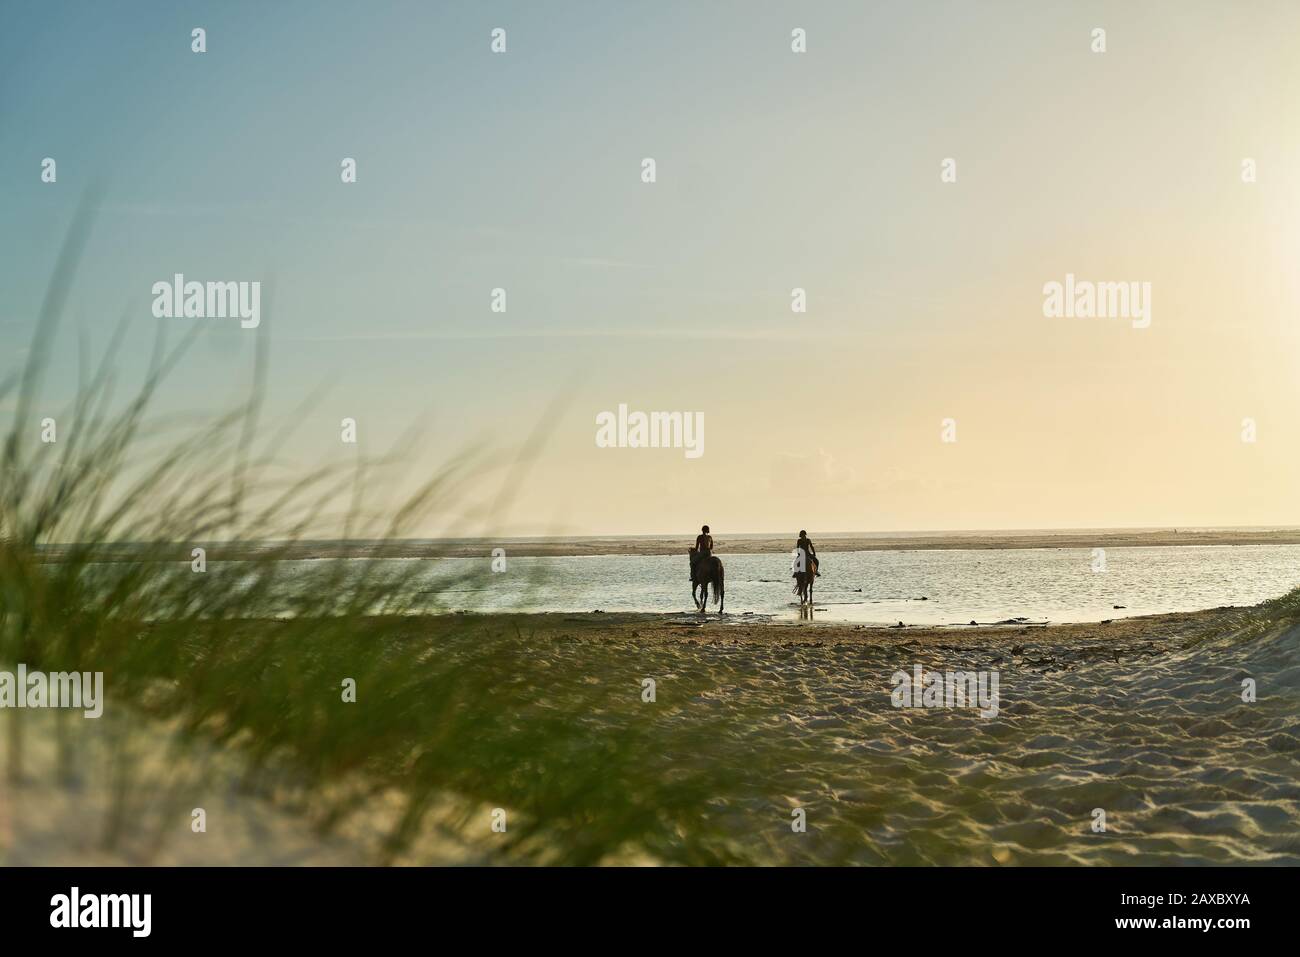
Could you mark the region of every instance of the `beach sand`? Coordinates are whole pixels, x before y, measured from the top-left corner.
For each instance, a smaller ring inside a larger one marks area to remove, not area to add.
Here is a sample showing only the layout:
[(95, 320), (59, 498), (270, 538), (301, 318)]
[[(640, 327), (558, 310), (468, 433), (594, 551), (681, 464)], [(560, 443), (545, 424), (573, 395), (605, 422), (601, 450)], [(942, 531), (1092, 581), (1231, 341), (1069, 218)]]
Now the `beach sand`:
[(1086, 656), (1104, 648), (1122, 656), (1134, 643), (1155, 645), (1159, 650), (1236, 627), (1249, 610), (1238, 608), (1221, 608), (1191, 612), (1121, 618), (1098, 623), (1068, 623), (1036, 624), (1018, 621), (972, 625), (937, 625), (879, 626), (815, 620), (810, 621), (751, 614), (699, 614), (686, 611), (674, 614), (593, 612), (586, 614), (552, 613), (509, 615), (478, 615), (467, 613), (454, 617), (497, 621), (510, 627), (520, 626), (540, 637), (649, 645), (687, 641), (694, 644), (735, 644), (790, 647), (861, 644), (879, 647), (937, 646), (983, 651), (1029, 645), (1056, 649), (1061, 655)]
[[(603, 741), (633, 727), (658, 744), (637, 758), (645, 781), (692, 774), (708, 782), (697, 808), (657, 840), (607, 847), (600, 863), (688, 863), (702, 859), (735, 863), (920, 865), (1300, 863), (1300, 626), (1261, 616), (1258, 609), (1223, 608), (1091, 624), (886, 628), (708, 614), (458, 615), (375, 624), (377, 646), (417, 653), (437, 651), (441, 635), (457, 632), (510, 639), (528, 664), (513, 679), (537, 686), (535, 711), (581, 728), (595, 762)], [(0, 844), (12, 864), (83, 860), (135, 863), (354, 863), (380, 860), (380, 837), (401, 807), (381, 794), (330, 838), (318, 838), (273, 789), (237, 787), (229, 756), (179, 792), (170, 810), (128, 815), (117, 850), (102, 848), (111, 777), (94, 771), (71, 792), (54, 784), (48, 745), (24, 784), (0, 797)], [(423, 835), (393, 863), (510, 863), (516, 859), (484, 826), (488, 808), (447, 793)], [(890, 700), (891, 674), (917, 666), (930, 670), (996, 670), (1000, 677), (999, 714), (990, 719), (971, 709), (896, 708)], [(134, 786), (143, 795), (173, 793), (178, 763), (155, 758)], [(189, 809), (201, 803), (213, 814), (208, 835), (188, 834)], [(585, 689), (581, 708), (566, 703), (560, 687)], [(1258, 701), (1242, 701), (1244, 678), (1258, 680)], [(791, 830), (792, 810), (806, 814), (807, 831)], [(654, 679), (654, 702), (644, 701), (645, 679)], [(617, 789), (621, 780), (612, 766), (604, 785)], [(1105, 813), (1106, 830), (1095, 831), (1098, 811)]]
[[(1221, 609), (1082, 625), (880, 629), (840, 625), (624, 617), (592, 624), (601, 615), (565, 616), (547, 624), (562, 642), (614, 642), (643, 657), (646, 647), (672, 650), (642, 667), (643, 672), (708, 676), (708, 690), (695, 690), (691, 706), (735, 715), (708, 760), (728, 762), (729, 776), (749, 781), (748, 795), (724, 802), (740, 829), (767, 821), (765, 854), (771, 863), (849, 862), (871, 864), (1300, 863), (1300, 627), (1257, 624), (1253, 609)], [(896, 709), (889, 700), (890, 674), (917, 665), (930, 669), (997, 669), (1001, 678), (1001, 713), (990, 721), (969, 710)], [(783, 820), (795, 806), (807, 809), (809, 833), (792, 835)], [(1242, 702), (1243, 678), (1257, 680), (1259, 701)], [(1092, 830), (1098, 808), (1108, 816), (1105, 833)], [(672, 696), (672, 680), (660, 683), (660, 696)], [(740, 718), (757, 701), (761, 717)]]

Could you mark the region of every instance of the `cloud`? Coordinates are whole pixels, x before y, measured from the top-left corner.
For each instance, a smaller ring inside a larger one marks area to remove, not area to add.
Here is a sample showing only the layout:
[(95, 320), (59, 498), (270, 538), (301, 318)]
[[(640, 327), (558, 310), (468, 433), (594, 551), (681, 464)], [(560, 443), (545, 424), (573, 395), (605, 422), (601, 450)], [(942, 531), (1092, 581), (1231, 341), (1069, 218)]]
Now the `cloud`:
[[(640, 329), (588, 329), (548, 330), (544, 329), (437, 331), (428, 330), (307, 336), (276, 336), (279, 340), (301, 342), (416, 341), (460, 341), (522, 339), (630, 339), (712, 341), (807, 341), (807, 331), (793, 326), (791, 328), (741, 329), (704, 328), (700, 329), (667, 329), (660, 327)], [(836, 334), (818, 333), (820, 339), (839, 338)]]
[(815, 455), (780, 454), (773, 462), (771, 481), (773, 489), (788, 491), (793, 488), (801, 489), (820, 494), (849, 492), (861, 489), (862, 485), (857, 471), (851, 467), (843, 465), (829, 452), (819, 447)]

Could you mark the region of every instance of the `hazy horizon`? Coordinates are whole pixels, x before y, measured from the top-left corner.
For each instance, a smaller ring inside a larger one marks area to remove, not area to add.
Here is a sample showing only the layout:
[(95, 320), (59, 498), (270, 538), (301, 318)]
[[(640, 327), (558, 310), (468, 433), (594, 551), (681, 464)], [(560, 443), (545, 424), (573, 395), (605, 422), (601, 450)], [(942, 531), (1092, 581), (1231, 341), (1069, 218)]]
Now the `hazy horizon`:
[[(1211, 526), (1169, 526), (955, 529), (808, 530), (810, 538), (821, 540), (923, 537), (941, 539), (945, 537), (970, 538), (1009, 536), (1053, 536), (1091, 534), (1104, 535), (1183, 533), (1300, 533), (1299, 525)], [(685, 545), (693, 541), (699, 529), (689, 529), (684, 531), (606, 533), (594, 534), (538, 534), (518, 533), (491, 535), (406, 536), (394, 539), (311, 537), (295, 540), (300, 544), (462, 543), (469, 542), (498, 543), (516, 541), (538, 542), (629, 541), (641, 540), (656, 541), (680, 539)], [(716, 541), (796, 538), (798, 530), (726, 531), (710, 527)], [(246, 540), (230, 543), (241, 545), (273, 544), (282, 540), (272, 538), (263, 540)], [(67, 545), (73, 542), (52, 541), (51, 546)], [(141, 541), (126, 544), (154, 544)]]
[[(811, 536), (824, 538), (908, 536), (970, 536), (1008, 534), (1106, 532), (1159, 532), (1172, 530), (1209, 532), (1256, 531), (1300, 531), (1299, 525), (1184, 526), (1158, 526), (1027, 528), (937, 529), (809, 530)], [(432, 537), (411, 537), (407, 541), (454, 541), (458, 540), (487, 541), (515, 538), (558, 539), (651, 539), (674, 538), (692, 539), (699, 529), (692, 528), (683, 531), (675, 530), (656, 532), (616, 532), (593, 534), (578, 533), (487, 535)], [(737, 537), (756, 538), (797, 536), (798, 530), (725, 531), (710, 527), (715, 538)]]

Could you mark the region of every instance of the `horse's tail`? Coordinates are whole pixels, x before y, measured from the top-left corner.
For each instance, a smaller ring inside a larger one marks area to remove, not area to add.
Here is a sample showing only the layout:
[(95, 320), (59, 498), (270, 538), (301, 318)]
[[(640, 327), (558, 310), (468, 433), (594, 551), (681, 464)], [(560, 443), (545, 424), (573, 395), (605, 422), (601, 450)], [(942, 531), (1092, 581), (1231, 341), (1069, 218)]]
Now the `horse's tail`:
[(715, 603), (721, 605), (724, 596), (725, 570), (721, 561), (717, 561), (716, 566), (716, 574), (714, 583), (715, 597)]

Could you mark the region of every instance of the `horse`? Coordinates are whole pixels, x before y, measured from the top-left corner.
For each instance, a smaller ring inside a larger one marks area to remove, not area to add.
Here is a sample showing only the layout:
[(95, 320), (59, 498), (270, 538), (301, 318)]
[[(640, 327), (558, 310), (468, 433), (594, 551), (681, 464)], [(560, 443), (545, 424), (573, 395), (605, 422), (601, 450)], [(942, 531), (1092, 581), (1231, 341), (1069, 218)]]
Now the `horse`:
[(809, 555), (805, 564), (806, 571), (794, 572), (795, 585), (794, 592), (799, 595), (801, 606), (813, 604), (813, 588), (818, 569), (818, 559), (814, 556)]
[(689, 552), (693, 601), (700, 612), (705, 611), (708, 599), (708, 589), (711, 584), (714, 592), (714, 599), (718, 605), (718, 614), (724, 614), (724, 566), (719, 558), (711, 555), (697, 562), (697, 549), (691, 548)]

